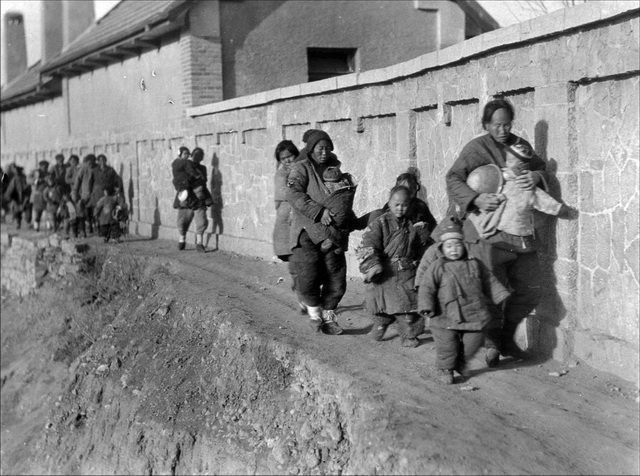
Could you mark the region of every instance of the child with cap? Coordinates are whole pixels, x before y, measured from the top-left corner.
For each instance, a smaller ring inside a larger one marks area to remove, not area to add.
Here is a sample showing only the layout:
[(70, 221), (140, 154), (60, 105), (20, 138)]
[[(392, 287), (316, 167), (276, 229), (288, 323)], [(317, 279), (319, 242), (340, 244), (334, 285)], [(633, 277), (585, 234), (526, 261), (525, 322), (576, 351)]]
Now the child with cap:
[(429, 318), (429, 324), (436, 346), (436, 365), (438, 380), (446, 384), (452, 384), (454, 380), (453, 370), (462, 374), (466, 365), (484, 343), (483, 331), (492, 326), (500, 326), (494, 320), (489, 308), (490, 303), (498, 305), (509, 296), (509, 292), (481, 262), (473, 258), (469, 258), (463, 242), (462, 224), (454, 217), (450, 217), (439, 227), (442, 231), (437, 245), (443, 255), (432, 263), (421, 276), (418, 292), (418, 311)]
[[(500, 231), (522, 237), (522, 247), (527, 248), (527, 237), (534, 236), (534, 210), (551, 215), (558, 216), (565, 205), (557, 201), (541, 188), (535, 187), (529, 190), (521, 188), (516, 182), (516, 178), (529, 170), (529, 165), (534, 156), (533, 151), (524, 143), (518, 142), (505, 148), (506, 156), (506, 167), (503, 167), (501, 172), (503, 185), (498, 186), (497, 196), (501, 202), (497, 210), (488, 212), (479, 210), (469, 215), (469, 219), (473, 222), (481, 238), (488, 238)], [(542, 177), (542, 185), (547, 188), (546, 183)], [(474, 188), (473, 183), (469, 183), (470, 188)]]
[(396, 186), (390, 192), (387, 211), (368, 225), (363, 234), (362, 241), (356, 252), (360, 270), (364, 275), (364, 280), (367, 284), (366, 299), (367, 310), (374, 316), (374, 323), (371, 333), (372, 340), (381, 341), (389, 325), (396, 321), (402, 347), (415, 347), (419, 345), (418, 337), (424, 330), (423, 320), (416, 311), (417, 299), (414, 282), (417, 265), (421, 256), (421, 243), (418, 231), (406, 216), (412, 192), (404, 186)]

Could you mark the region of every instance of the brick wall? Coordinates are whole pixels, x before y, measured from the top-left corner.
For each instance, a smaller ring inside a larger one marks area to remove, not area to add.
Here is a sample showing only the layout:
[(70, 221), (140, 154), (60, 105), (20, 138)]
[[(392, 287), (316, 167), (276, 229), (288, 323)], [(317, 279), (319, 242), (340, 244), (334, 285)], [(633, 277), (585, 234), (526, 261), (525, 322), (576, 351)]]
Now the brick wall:
[[(410, 167), (418, 169), (424, 187), (421, 192), (439, 220), (443, 217), (447, 203), (443, 176), (465, 143), (481, 131), (479, 119), (483, 103), (497, 95), (507, 96), (516, 107), (515, 133), (529, 139), (547, 163), (553, 194), (580, 211), (576, 221), (545, 219), (541, 228), (545, 298), (529, 322), (526, 335), (532, 345), (559, 360), (575, 355), (596, 367), (633, 380), (638, 380), (639, 260), (638, 204), (639, 52), (639, 2), (610, 2), (585, 4), (476, 37), (440, 51), (387, 68), (283, 88), (188, 109), (188, 118), (156, 121), (124, 130), (115, 122), (106, 122), (101, 135), (70, 137), (62, 146), (72, 149), (111, 147), (113, 160), (129, 175), (125, 182), (140, 234), (177, 239), (169, 165), (179, 145), (204, 147), (207, 166), (215, 154), (223, 177), (224, 231), (219, 243), (222, 249), (264, 258), (272, 257), (274, 146), (285, 137), (299, 143), (302, 132), (310, 127), (322, 128), (330, 134), (345, 168), (360, 181), (354, 208), (360, 214), (382, 205), (396, 176)], [(50, 147), (20, 144), (2, 148), (2, 164), (23, 156), (48, 153)], [(352, 249), (348, 253), (350, 276), (358, 276)], [(354, 232), (350, 248), (356, 247), (361, 235)]]

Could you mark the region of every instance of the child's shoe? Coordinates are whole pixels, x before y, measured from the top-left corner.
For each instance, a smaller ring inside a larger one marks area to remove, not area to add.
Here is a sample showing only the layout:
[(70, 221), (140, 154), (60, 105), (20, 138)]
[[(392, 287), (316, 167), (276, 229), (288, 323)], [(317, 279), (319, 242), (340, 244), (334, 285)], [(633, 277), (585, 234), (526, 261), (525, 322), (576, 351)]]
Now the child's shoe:
[(416, 338), (402, 338), (401, 342), (401, 346), (403, 347), (414, 348), (418, 346), (420, 341)]
[(388, 325), (377, 325), (375, 323), (370, 333), (371, 336), (374, 341), (381, 341), (388, 327)]
[(453, 372), (452, 370), (442, 369), (438, 369), (436, 372), (436, 379), (441, 383), (446, 385), (450, 385), (454, 383), (454, 377)]
[(307, 307), (304, 303), (300, 302), (298, 302), (299, 307), (301, 315), (302, 314), (307, 314)]

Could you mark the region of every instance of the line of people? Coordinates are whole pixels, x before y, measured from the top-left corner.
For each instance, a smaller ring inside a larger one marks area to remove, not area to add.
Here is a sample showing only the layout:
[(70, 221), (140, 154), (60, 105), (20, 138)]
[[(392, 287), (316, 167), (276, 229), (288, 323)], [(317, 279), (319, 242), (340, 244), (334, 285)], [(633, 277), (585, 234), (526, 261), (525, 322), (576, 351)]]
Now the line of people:
[(40, 160), (37, 168), (27, 175), (22, 167), (12, 163), (6, 172), (2, 171), (2, 216), (5, 222), (8, 216), (19, 230), (24, 222), (35, 231), (61, 232), (67, 237), (84, 238), (97, 232), (105, 241), (120, 242), (122, 234), (127, 232), (129, 214), (124, 195), (122, 179), (113, 167), (109, 166), (105, 155), (101, 154), (97, 157), (93, 154), (86, 155), (81, 164), (78, 156), (74, 154), (65, 162), (65, 156), (57, 153), (53, 166), (46, 160)]
[(511, 133), (515, 113), (512, 105), (504, 99), (494, 99), (484, 106), (481, 122), (486, 134), (472, 140), (465, 146), (445, 177), (451, 206), (439, 225), (426, 204), (416, 196), (421, 184), (414, 173), (404, 173), (397, 177), (386, 204), (381, 208), (357, 217), (352, 210), (356, 184), (352, 176), (342, 171), (331, 137), (322, 130), (308, 130), (302, 137), (305, 147), (299, 151), (290, 140), (281, 141), (276, 148), (275, 199), (276, 221), (273, 237), (275, 255), (288, 263), (301, 313), (307, 314), (313, 331), (333, 335), (344, 333), (337, 321), (336, 310), (346, 291), (346, 251), (350, 232), (365, 229), (356, 251), (359, 268), (367, 285), (366, 306), (374, 321), (370, 334), (373, 340), (381, 342), (390, 324), (396, 323), (402, 347), (418, 347), (418, 336), (425, 331), (425, 317), (436, 345), (436, 368), (439, 381), (449, 384), (454, 383), (454, 371), (464, 375), (468, 363), (482, 346), (486, 348), (485, 360), (488, 367), (498, 366), (501, 355), (521, 357), (525, 355), (515, 342), (514, 335), (518, 324), (535, 309), (540, 299), (542, 274), (537, 253), (539, 246), (533, 219), (534, 210), (566, 218), (572, 216), (571, 208), (555, 200), (544, 191), (547, 186), (545, 165), (527, 141)]

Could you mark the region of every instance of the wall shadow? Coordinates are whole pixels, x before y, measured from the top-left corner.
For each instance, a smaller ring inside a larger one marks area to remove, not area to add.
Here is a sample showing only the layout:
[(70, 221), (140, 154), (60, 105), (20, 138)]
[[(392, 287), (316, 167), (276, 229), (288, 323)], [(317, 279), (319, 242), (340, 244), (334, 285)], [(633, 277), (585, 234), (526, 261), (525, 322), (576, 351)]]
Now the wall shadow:
[(158, 198), (156, 195), (155, 200), (155, 205), (153, 217), (153, 222), (151, 228), (151, 239), (158, 239), (159, 235), (159, 228), (162, 224)]
[(212, 196), (213, 202), (210, 208), (211, 220), (211, 231), (206, 234), (205, 248), (209, 246), (210, 241), (213, 235), (215, 243), (213, 250), (219, 250), (219, 235), (223, 234), (224, 230), (224, 224), (222, 215), (222, 211), (224, 206), (222, 194), (223, 178), (222, 174), (219, 168), (219, 158), (215, 152), (212, 154), (211, 165), (212, 167), (210, 181), (210, 191)]
[[(557, 227), (558, 219), (576, 219), (577, 215), (564, 213), (563, 216), (556, 217), (535, 211), (534, 216), (535, 227), (541, 247), (538, 252), (542, 277), (542, 300), (533, 313), (527, 320), (527, 338), (535, 353), (544, 358), (551, 358), (558, 345), (557, 333), (561, 323), (566, 318), (567, 310), (557, 289), (558, 279), (554, 269), (555, 264), (558, 258)], [(534, 148), (537, 154), (546, 164), (548, 192), (552, 197), (563, 203), (561, 185), (557, 178), (558, 164), (554, 158), (547, 157), (549, 123), (542, 120), (535, 124), (535, 143)]]

